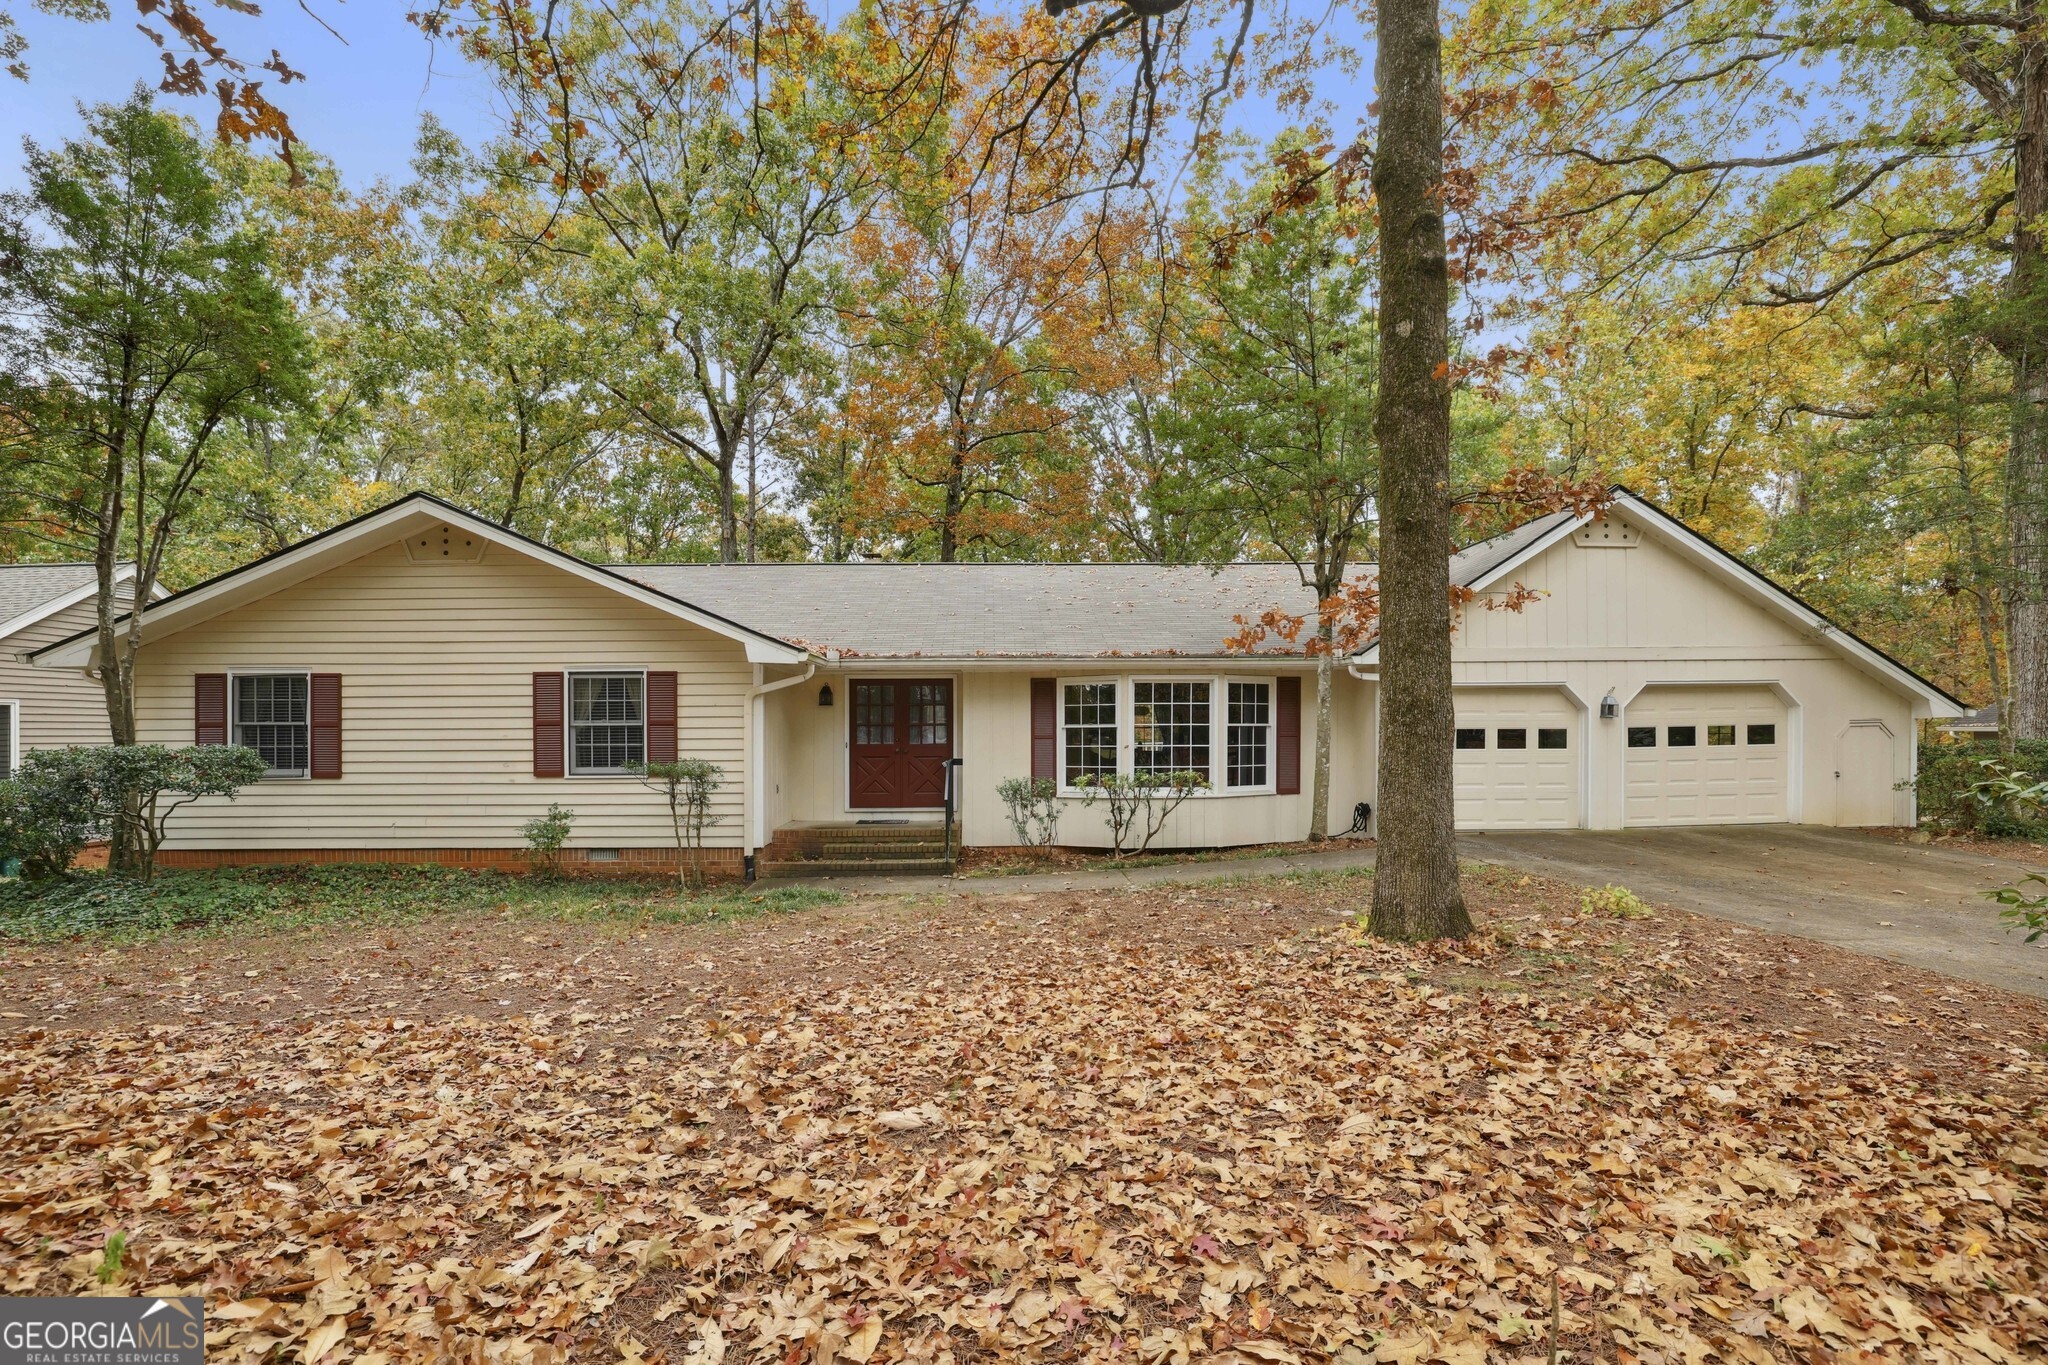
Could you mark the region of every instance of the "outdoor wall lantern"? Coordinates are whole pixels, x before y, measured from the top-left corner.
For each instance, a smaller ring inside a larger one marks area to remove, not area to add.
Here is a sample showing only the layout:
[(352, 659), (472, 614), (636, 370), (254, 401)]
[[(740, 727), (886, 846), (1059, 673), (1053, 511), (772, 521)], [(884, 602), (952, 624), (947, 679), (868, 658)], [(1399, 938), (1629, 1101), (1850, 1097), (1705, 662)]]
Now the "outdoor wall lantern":
[(828, 683), (820, 687), (818, 695), (818, 706), (823, 707), (831, 707), (834, 703), (832, 689)]
[(1619, 712), (1619, 703), (1611, 689), (1602, 699), (1599, 706), (1599, 714), (1601, 719), (1610, 720), (1618, 718)]

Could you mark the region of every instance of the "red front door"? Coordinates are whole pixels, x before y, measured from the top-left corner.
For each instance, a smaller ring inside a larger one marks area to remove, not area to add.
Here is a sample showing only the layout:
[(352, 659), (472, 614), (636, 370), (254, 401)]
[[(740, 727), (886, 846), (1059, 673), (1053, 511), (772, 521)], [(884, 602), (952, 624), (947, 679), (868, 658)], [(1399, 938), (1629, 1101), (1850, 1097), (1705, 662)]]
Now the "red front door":
[(853, 808), (883, 808), (944, 807), (946, 762), (953, 754), (954, 711), (952, 682), (942, 680), (856, 680), (851, 683), (849, 766), (849, 805)]

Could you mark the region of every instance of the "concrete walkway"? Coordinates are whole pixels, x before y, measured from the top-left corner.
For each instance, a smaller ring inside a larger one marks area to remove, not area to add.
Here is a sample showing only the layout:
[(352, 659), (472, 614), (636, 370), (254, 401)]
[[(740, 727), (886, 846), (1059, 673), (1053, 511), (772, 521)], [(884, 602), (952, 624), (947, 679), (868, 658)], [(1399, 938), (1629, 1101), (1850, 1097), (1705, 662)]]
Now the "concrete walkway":
[[(2048, 939), (2031, 947), (2004, 929), (1983, 890), (2018, 881), (2031, 866), (2015, 860), (1841, 830), (1799, 826), (1726, 826), (1632, 831), (1537, 831), (1462, 835), (1463, 856), (1586, 885), (1622, 884), (1651, 900), (2048, 999)], [(1373, 850), (1355, 848), (1325, 853), (1009, 876), (811, 879), (853, 894), (1002, 895), (1220, 881), (1372, 866)]]
[(761, 880), (757, 886), (788, 885), (826, 886), (853, 894), (992, 895), (1035, 893), (1189, 883), (1285, 875), (1293, 872), (1371, 867), (1375, 851), (1356, 847), (1337, 851), (1165, 864), (1126, 868), (1098, 868), (1061, 872), (956, 877), (934, 876), (894, 877), (864, 876)]

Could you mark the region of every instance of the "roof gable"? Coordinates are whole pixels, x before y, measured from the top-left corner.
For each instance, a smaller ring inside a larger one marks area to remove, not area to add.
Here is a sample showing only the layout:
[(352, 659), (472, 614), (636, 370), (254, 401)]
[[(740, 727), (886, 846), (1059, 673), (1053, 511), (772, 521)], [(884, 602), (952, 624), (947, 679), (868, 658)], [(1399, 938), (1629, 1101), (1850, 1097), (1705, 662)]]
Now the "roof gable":
[[(95, 596), (98, 586), (97, 569), (93, 563), (0, 564), (0, 639), (5, 639)], [(134, 565), (123, 563), (116, 567), (116, 582), (126, 582), (134, 577)]]
[[(1845, 655), (1860, 668), (1927, 702), (1935, 719), (1962, 713), (1962, 703), (1891, 656), (1851, 632), (1685, 524), (1629, 490), (1618, 488), (1605, 514), (1554, 513), (1461, 552), (1454, 562), (1453, 580), (1477, 592), (1512, 583), (1515, 572), (1591, 524), (1620, 513), (1656, 545), (1672, 552), (1735, 594)], [(1377, 642), (1356, 656), (1361, 663), (1377, 660)], [(1459, 561), (1465, 563), (1463, 576), (1457, 572)]]
[[(412, 494), (274, 553), (153, 603), (144, 612), (153, 636), (158, 638), (220, 615), (357, 558), (369, 551), (445, 525), (488, 543), (501, 546), (741, 643), (750, 663), (799, 663), (809, 656), (804, 648), (671, 596), (657, 588), (535, 541), (422, 492)], [(98, 640), (88, 630), (34, 652), (29, 658), (39, 666), (82, 666), (88, 663)]]

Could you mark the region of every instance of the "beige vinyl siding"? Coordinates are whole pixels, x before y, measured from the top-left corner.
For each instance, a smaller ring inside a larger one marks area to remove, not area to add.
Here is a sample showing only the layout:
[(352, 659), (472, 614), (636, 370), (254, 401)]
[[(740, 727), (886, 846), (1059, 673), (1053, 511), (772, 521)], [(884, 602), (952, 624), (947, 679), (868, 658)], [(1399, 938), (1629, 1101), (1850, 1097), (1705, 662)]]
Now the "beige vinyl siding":
[(521, 847), (521, 825), (558, 801), (577, 813), (572, 848), (661, 848), (674, 843), (663, 799), (630, 776), (535, 778), (532, 774), (531, 677), (535, 671), (620, 668), (677, 671), (679, 753), (721, 764), (727, 777), (707, 843), (735, 847), (743, 838), (745, 696), (753, 677), (740, 644), (497, 545), (478, 563), (415, 563), (397, 543), (142, 648), (137, 723), (145, 741), (187, 745), (193, 741), (193, 676), (212, 672), (302, 670), (342, 674), (342, 779), (264, 781), (232, 802), (208, 801), (181, 812), (173, 821), (172, 848), (204, 849)]
[[(1273, 677), (1273, 670), (1246, 663), (1203, 665), (1181, 660), (1157, 664), (1107, 659), (1039, 668), (932, 666), (914, 669), (916, 677), (952, 677), (958, 710), (962, 840), (969, 846), (1006, 846), (1017, 842), (995, 788), (1008, 778), (1031, 775), (1030, 679), (1034, 676), (1097, 677)], [(768, 696), (769, 824), (842, 821), (878, 815), (850, 809), (847, 800), (848, 705), (854, 677), (912, 676), (902, 668), (863, 670), (843, 665), (819, 672), (808, 684)], [(1311, 814), (1316, 717), (1314, 676), (1306, 671), (1302, 679), (1301, 793), (1292, 795), (1211, 793), (1189, 799), (1170, 819), (1154, 847), (1204, 848), (1305, 839)], [(1349, 825), (1353, 804), (1370, 798), (1374, 761), (1370, 688), (1338, 670), (1333, 697), (1333, 756), (1330, 813), (1333, 832)], [(1104, 810), (1066, 797), (1059, 841), (1074, 847), (1107, 847), (1111, 839)], [(832, 687), (834, 706), (818, 706), (819, 686)], [(918, 811), (902, 818), (937, 821), (938, 811)]]
[[(1744, 595), (1721, 574), (1645, 534), (1630, 548), (1588, 546), (1569, 536), (1505, 577), (1544, 594), (1518, 612), (1466, 608), (1454, 642), (1454, 677), (1461, 687), (1551, 684), (1562, 688), (1586, 710), (1585, 825), (1617, 829), (1626, 825), (1625, 737), (1632, 703), (1651, 700), (1660, 690), (1706, 684), (1768, 687), (1786, 708), (1785, 820), (1816, 824), (1856, 823), (1869, 804), (1837, 778), (1839, 739), (1854, 721), (1879, 721), (1897, 740), (1891, 762), (1893, 782), (1911, 777), (1914, 698), (1848, 659), (1839, 648)], [(1910, 797), (1901, 791), (1891, 802), (1892, 823), (1910, 823)], [(1611, 691), (1623, 710), (1617, 720), (1598, 719), (1599, 700)]]
[(96, 604), (89, 598), (34, 624), (0, 642), (0, 701), (17, 701), (20, 706), (20, 741), (23, 751), (81, 745), (98, 745), (110, 742), (104, 693), (99, 682), (78, 669), (56, 670), (33, 667), (21, 656), (95, 626)]

